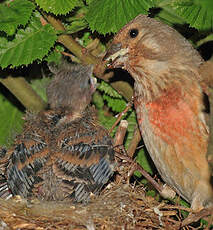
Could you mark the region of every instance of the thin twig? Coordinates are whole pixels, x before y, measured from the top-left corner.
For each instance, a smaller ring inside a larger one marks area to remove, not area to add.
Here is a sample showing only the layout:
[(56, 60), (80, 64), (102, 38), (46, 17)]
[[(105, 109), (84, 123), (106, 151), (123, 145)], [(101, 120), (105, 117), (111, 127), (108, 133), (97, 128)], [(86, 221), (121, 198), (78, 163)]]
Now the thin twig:
[(120, 121), (125, 113), (132, 107), (132, 101), (128, 103), (127, 104), (127, 105), (125, 109), (120, 113), (119, 114), (116, 121), (115, 122), (112, 126), (109, 131), (110, 134)]
[(137, 170), (138, 171), (152, 184), (157, 191), (161, 194), (163, 190), (163, 185), (160, 184), (155, 181), (142, 167), (128, 156), (126, 156), (116, 152), (115, 156), (132, 164), (133, 164), (133, 168), (132, 169), (128, 174), (130, 175), (134, 174), (132, 173)]
[[(69, 35), (63, 34), (64, 35), (59, 35), (58, 40), (61, 43), (71, 51), (71, 52), (85, 63), (89, 64), (93, 64), (98, 62), (99, 58), (96, 57), (92, 55), (88, 52), (85, 55), (85, 49), (87, 49), (83, 47)], [(65, 31), (65, 29), (61, 21), (57, 19), (50, 15), (43, 13), (43, 14), (47, 20), (56, 30), (61, 31)]]
[[(195, 222), (207, 216), (212, 215), (213, 217), (213, 208), (208, 208), (210, 209), (203, 209), (199, 212), (190, 214), (185, 220), (183, 220), (181, 227), (183, 227), (190, 224), (191, 223)], [(212, 224), (211, 222), (210, 224)]]

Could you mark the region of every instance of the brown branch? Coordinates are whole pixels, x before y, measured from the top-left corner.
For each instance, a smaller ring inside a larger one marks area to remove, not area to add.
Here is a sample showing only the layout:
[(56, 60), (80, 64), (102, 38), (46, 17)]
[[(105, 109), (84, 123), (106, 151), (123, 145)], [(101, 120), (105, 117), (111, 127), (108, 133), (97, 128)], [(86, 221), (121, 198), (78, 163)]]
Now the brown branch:
[(132, 102), (133, 101), (129, 102), (124, 110), (120, 113), (119, 114), (117, 119), (110, 129), (109, 132), (110, 134), (112, 132), (114, 128), (115, 128), (122, 118), (125, 113), (132, 107)]
[(47, 105), (42, 99), (32, 88), (28, 83), (23, 77), (15, 77), (8, 76), (8, 77), (4, 79), (0, 79), (0, 82), (13, 93), (22, 104), (29, 110), (34, 112), (38, 112), (44, 109)]
[(111, 85), (115, 90), (116, 88), (116, 92), (117, 91), (128, 101), (132, 100), (133, 92), (133, 88), (129, 85), (130, 84), (124, 81), (115, 81), (117, 82), (112, 82)]
[(128, 125), (128, 122), (125, 120), (121, 120), (120, 125), (119, 125), (117, 130), (116, 133), (114, 140), (114, 146), (118, 146), (122, 145), (124, 140)]
[[(87, 49), (83, 47), (77, 42), (69, 35), (61, 34), (63, 35), (59, 35), (58, 40), (61, 44), (62, 44), (67, 48), (84, 63), (91, 64), (95, 64), (98, 62), (99, 58), (96, 57), (87, 52)], [(47, 20), (56, 30), (61, 31), (65, 31), (65, 29), (63, 25), (60, 20), (58, 20), (55, 18), (53, 16), (44, 14), (44, 15)]]
[(128, 162), (132, 165), (132, 169), (128, 172), (129, 178), (135, 171), (139, 171), (153, 186), (160, 194), (162, 197), (167, 198), (173, 198), (175, 197), (175, 193), (170, 187), (163, 185), (162, 184), (155, 181), (140, 165), (128, 156), (126, 156), (116, 152), (115, 156), (127, 162)]
[[(89, 50), (84, 47), (83, 47), (69, 35), (59, 35), (58, 40), (61, 44), (62, 44), (68, 49), (78, 58), (84, 63), (87, 64), (93, 64), (95, 65), (94, 72), (95, 76), (106, 81), (110, 79), (113, 75), (112, 71), (111, 73), (104, 74), (105, 70), (105, 64), (100, 57), (96, 57), (92, 55), (89, 51)], [(129, 85), (128, 83), (124, 84), (120, 82), (118, 83), (113, 83), (112, 86), (119, 92), (128, 100), (130, 99), (133, 93), (132, 94), (132, 89)], [(44, 16), (47, 20), (56, 30), (64, 32), (66, 30), (60, 20), (55, 19), (52, 15), (43, 14)]]
[(133, 138), (132, 139), (128, 147), (127, 154), (128, 152), (128, 156), (132, 158), (135, 152), (139, 142), (140, 142), (141, 138), (140, 129), (139, 131), (138, 124), (136, 124), (134, 130)]
[[(210, 215), (213, 217), (213, 208), (208, 208), (210, 209), (203, 209), (200, 211), (196, 213), (192, 213), (184, 220), (183, 221), (181, 225), (181, 227), (187, 226), (188, 225), (194, 222), (196, 222), (200, 220), (202, 218), (206, 217)], [(210, 224), (209, 222), (209, 225), (213, 224), (212, 219)]]

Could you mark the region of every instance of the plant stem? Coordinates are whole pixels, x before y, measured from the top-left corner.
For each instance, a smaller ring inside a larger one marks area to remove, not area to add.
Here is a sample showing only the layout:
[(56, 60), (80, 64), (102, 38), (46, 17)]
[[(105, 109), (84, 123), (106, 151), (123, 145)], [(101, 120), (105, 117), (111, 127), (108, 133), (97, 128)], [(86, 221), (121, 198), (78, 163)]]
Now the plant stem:
[(29, 110), (34, 112), (38, 112), (44, 109), (47, 105), (41, 98), (32, 88), (28, 83), (23, 77), (15, 77), (8, 76), (8, 77), (4, 79), (0, 79), (0, 82), (13, 93), (22, 104)]
[[(106, 81), (113, 76), (113, 73), (104, 74), (105, 68), (104, 64), (102, 61), (102, 59), (94, 56), (85, 48), (83, 47), (77, 42), (69, 35), (59, 35), (58, 40), (61, 44), (62, 44), (68, 49), (78, 58), (84, 63), (87, 64), (92, 64), (96, 65), (94, 69), (95, 76)], [(130, 100), (132, 96), (133, 92), (133, 91), (129, 84), (125, 82), (121, 81), (119, 82), (115, 82), (111, 84), (115, 90), (116, 90), (122, 94), (127, 100)], [(65, 31), (65, 29), (61, 21), (56, 19), (50, 15), (45, 14), (43, 13), (44, 16), (47, 20), (56, 30), (61, 31)]]
[[(83, 47), (77, 42), (69, 35), (65, 35), (59, 35), (58, 40), (61, 44), (62, 44), (67, 48), (84, 63), (89, 64), (95, 64), (98, 62), (99, 58), (96, 57), (87, 52), (87, 49)], [(61, 31), (65, 31), (65, 29), (63, 25), (60, 20), (58, 20), (53, 17), (49, 15), (45, 15), (45, 17), (52, 26), (57, 30)]]

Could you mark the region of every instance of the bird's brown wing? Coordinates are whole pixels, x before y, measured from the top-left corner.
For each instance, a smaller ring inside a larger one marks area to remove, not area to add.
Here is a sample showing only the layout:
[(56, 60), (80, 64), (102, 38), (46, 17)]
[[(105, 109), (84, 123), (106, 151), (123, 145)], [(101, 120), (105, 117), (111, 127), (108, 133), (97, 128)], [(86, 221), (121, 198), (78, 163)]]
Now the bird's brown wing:
[(114, 165), (114, 152), (111, 139), (104, 128), (96, 124), (91, 120), (84, 117), (67, 125), (65, 130), (64, 128), (59, 132), (57, 146), (57, 150), (54, 156), (54, 171), (57, 176), (63, 179), (64, 183), (70, 186), (70, 195), (76, 202), (87, 201), (90, 193), (98, 193), (102, 187), (109, 179), (113, 173)]
[(48, 158), (49, 150), (46, 143), (36, 143), (32, 140), (28, 140), (16, 145), (14, 149), (10, 150), (11, 152), (11, 157), (7, 169), (6, 173), (7, 181), (8, 186), (11, 191), (13, 195), (19, 195), (26, 198), (26, 197), (30, 196), (33, 186), (41, 180), (37, 175), (38, 171), (44, 166)]
[(49, 136), (49, 128), (50, 124), (43, 118), (49, 116), (45, 114), (34, 115), (29, 113), (27, 116), (27, 120), (25, 123), (24, 129), (21, 135), (18, 135), (15, 140), (13, 147), (7, 151), (9, 156), (8, 163), (5, 171), (5, 175), (9, 189), (13, 195), (19, 195), (26, 198), (30, 196), (32, 189), (36, 183), (38, 183), (40, 179), (37, 175), (38, 171), (44, 166), (49, 156), (48, 140)]
[(10, 153), (8, 153), (6, 148), (1, 148), (0, 151), (0, 197), (7, 199), (7, 198), (11, 197), (12, 194), (11, 193), (8, 187), (7, 180), (5, 176), (5, 171), (8, 164), (9, 154)]

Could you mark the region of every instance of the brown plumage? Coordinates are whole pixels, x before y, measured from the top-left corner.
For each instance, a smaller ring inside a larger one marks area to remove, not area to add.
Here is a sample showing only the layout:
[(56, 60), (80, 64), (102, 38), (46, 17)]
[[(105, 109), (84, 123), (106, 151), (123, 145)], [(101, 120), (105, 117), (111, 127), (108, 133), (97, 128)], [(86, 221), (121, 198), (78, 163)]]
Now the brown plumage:
[[(72, 200), (78, 202), (87, 202), (91, 193), (97, 194), (109, 179), (113, 173), (114, 167), (114, 154), (112, 140), (106, 130), (98, 124), (94, 108), (87, 107), (91, 100), (91, 97), (94, 90), (93, 80), (91, 78), (92, 70), (92, 66), (72, 65), (69, 67), (64, 67), (58, 71), (47, 89), (47, 94), (50, 105), (50, 110), (41, 112), (37, 115), (27, 114), (26, 121), (23, 133), (17, 137), (13, 148), (8, 150), (8, 154), (10, 158), (5, 169), (5, 175), (9, 189), (13, 195), (20, 195), (26, 198), (36, 197), (43, 200)], [(5, 194), (5, 189), (2, 189), (1, 195)]]
[(91, 101), (91, 96), (95, 89), (94, 81), (92, 77), (93, 67), (92, 65), (69, 65), (66, 63), (62, 63), (62, 65), (59, 69), (51, 65), (49, 67), (52, 72), (56, 75), (47, 88), (47, 93), (48, 101), (50, 105), (51, 109), (65, 108), (69, 108), (70, 111), (74, 111), (79, 112), (83, 111), (86, 107)]
[(146, 146), (163, 180), (174, 189), (177, 193), (190, 202), (193, 209), (199, 209), (211, 205), (213, 201), (213, 191), (210, 182), (210, 174), (206, 156), (208, 137), (208, 127), (205, 121), (204, 114), (203, 94), (200, 85), (202, 78), (198, 71), (199, 66), (203, 60), (191, 44), (172, 28), (160, 22), (143, 15), (139, 15), (120, 30), (120, 31), (115, 37), (105, 57), (108, 61), (112, 60), (110, 66), (116, 68), (121, 67), (127, 70), (135, 80), (134, 91), (134, 102), (138, 121), (141, 133)]

